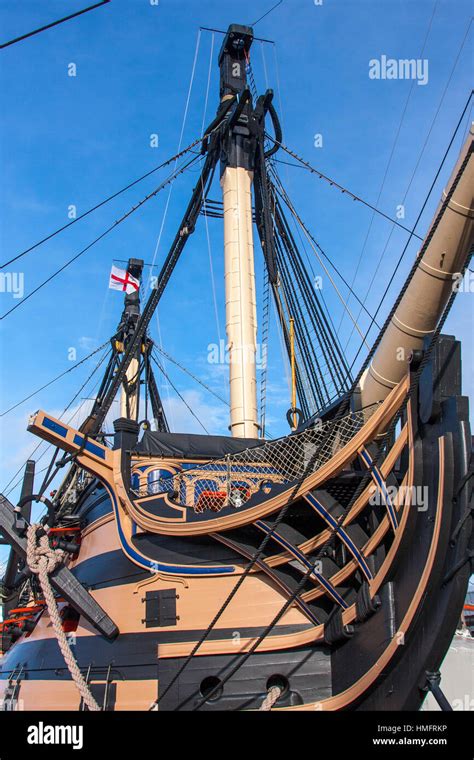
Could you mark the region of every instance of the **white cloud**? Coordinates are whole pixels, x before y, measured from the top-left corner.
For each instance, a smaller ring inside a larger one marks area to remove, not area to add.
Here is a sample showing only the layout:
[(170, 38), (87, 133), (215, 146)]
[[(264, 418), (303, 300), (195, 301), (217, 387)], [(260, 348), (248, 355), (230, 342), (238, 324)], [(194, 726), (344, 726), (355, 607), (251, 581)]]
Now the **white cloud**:
[(96, 339), (92, 337), (88, 336), (81, 336), (78, 341), (79, 347), (84, 350), (91, 351), (96, 345)]

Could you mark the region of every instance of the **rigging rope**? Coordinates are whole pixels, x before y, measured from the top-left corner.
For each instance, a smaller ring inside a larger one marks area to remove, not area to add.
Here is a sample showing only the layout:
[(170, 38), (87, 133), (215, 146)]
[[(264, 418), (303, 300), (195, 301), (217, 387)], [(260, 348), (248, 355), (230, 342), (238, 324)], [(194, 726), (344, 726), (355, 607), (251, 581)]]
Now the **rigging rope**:
[[(180, 151), (184, 135), (191, 96), (193, 88), (202, 32), (199, 28), (197, 37), (190, 80), (186, 100), (183, 118), (178, 145), (178, 153)], [(168, 213), (172, 195), (174, 183), (172, 182), (169, 189), (157, 239), (156, 242), (152, 259), (152, 268), (155, 264), (160, 246)], [(156, 311), (156, 319), (157, 323), (159, 340), (162, 348), (162, 341), (158, 308)], [(150, 289), (151, 281), (153, 271), (151, 267), (148, 282), (148, 289)], [(170, 401), (170, 395), (169, 386), (166, 387), (168, 402)], [(201, 133), (205, 130), (201, 127)], [(200, 139), (204, 141), (205, 137)], [(173, 424), (173, 419), (170, 420)]]
[(278, 2), (253, 23), (252, 22), (251, 27), (255, 27), (261, 21), (269, 15), (278, 7), (285, 1), (283, 0), (278, 0)]
[[(468, 24), (465, 34), (459, 49), (447, 82), (445, 86), (424, 142), (416, 164), (411, 175), (409, 182), (402, 201), (402, 205), (404, 205), (419, 166), (438, 116), (452, 78), (468, 35), (472, 22), (472, 18)], [(389, 243), (393, 233), (393, 227), (388, 237), (376, 268), (374, 272), (368, 289), (364, 298), (364, 304), (369, 296), (370, 291), (387, 249)], [(411, 238), (407, 242), (403, 255), (407, 248)], [(414, 231), (418, 223), (419, 217), (413, 228)], [(468, 100), (469, 103), (472, 96), (472, 90)], [(353, 329), (348, 340), (349, 341), (353, 333)]]
[[(285, 152), (299, 162), (303, 167), (311, 173), (317, 175), (319, 179), (322, 179), (334, 187), (340, 190), (342, 194), (347, 195), (356, 201), (361, 203), (370, 209), (375, 213), (379, 215), (405, 231), (411, 233), (412, 231), (408, 228), (382, 211), (341, 185), (337, 182), (313, 167), (296, 153), (292, 151), (286, 146), (267, 133), (264, 135)], [(423, 239), (415, 234), (414, 236), (421, 240)], [(275, 161), (281, 163), (280, 159), (275, 159)]]
[(193, 157), (191, 160), (181, 167), (150, 193), (148, 194), (127, 212), (123, 215), (110, 226), (100, 235), (67, 262), (15, 305), (1, 316), (0, 320), (4, 319), (26, 302), (34, 295), (68, 267), (77, 260), (119, 225), (128, 218), (140, 208), (149, 200), (154, 197), (171, 182), (193, 164), (200, 160), (201, 157)]
[[(212, 293), (216, 324), (217, 333), (219, 344), (221, 340), (221, 335), (215, 281), (211, 241), (209, 227), (208, 216), (204, 213), (205, 221), (206, 236), (207, 242), (210, 272)], [(215, 38), (215, 33), (212, 33), (210, 49), (210, 54), (206, 92), (201, 130), (201, 134), (204, 132), (207, 116), (207, 112), (211, 80), (213, 61), (213, 57)]]
[[(422, 247), (415, 260), (406, 280), (392, 309), (389, 316), (385, 322), (373, 347), (364, 365), (365, 368), (373, 355), (378, 344), (385, 330), (388, 326), (389, 322), (417, 268), (422, 255), (433, 233), (435, 225), (432, 225)], [(430, 187), (424, 201), (413, 227), (414, 232), (422, 216), (455, 139), (471, 100), (474, 94), (472, 89), (441, 162)], [(387, 285), (377, 307), (371, 322), (365, 333), (366, 340), (386, 297), (411, 241), (411, 234), (402, 251)], [(352, 370), (362, 349), (362, 343), (354, 358), (350, 369)], [(361, 370), (358, 375), (359, 380), (362, 375), (363, 370)], [(442, 208), (446, 208), (446, 197)], [(453, 189), (458, 184), (456, 179)]]
[(361, 330), (347, 304), (330, 274), (327, 268), (323, 262), (320, 256), (317, 248), (313, 241), (312, 237), (309, 233), (306, 227), (297, 213), (292, 203), (282, 185), (277, 175), (273, 172), (277, 182), (279, 194), (300, 226), (303, 232), (330, 281), (338, 296), (342, 304), (347, 311), (352, 321), (363, 340), (366, 344), (367, 348), (370, 348)]
[(31, 246), (0, 265), (0, 269), (3, 269), (29, 253), (94, 212), (136, 185), (163, 168), (176, 161), (191, 151), (196, 146), (210, 135), (206, 135), (195, 140), (187, 147), (166, 161), (152, 169), (95, 205), (66, 224), (59, 228)]
[[(0, 491), (7, 497), (22, 482), (23, 476), (7, 491), (8, 488), (25, 466), (27, 461), (32, 458), (36, 452), (45, 442), (41, 440), (35, 447), (27, 458), (11, 478), (4, 488)], [(64, 409), (58, 419), (61, 421), (64, 415), (74, 402), (103, 362), (108, 353), (105, 353), (103, 358), (99, 362), (91, 374), (86, 381)], [(70, 425), (75, 416), (79, 413), (88, 399), (84, 399), (83, 401), (70, 418), (68, 419), (66, 424)], [(53, 444), (48, 444), (36, 461), (37, 464), (45, 455), (52, 448)], [(48, 469), (47, 467), (37, 473), (40, 474)], [(99, 380), (94, 387), (97, 388), (99, 384), (100, 380)]]
[[(201, 36), (201, 31), (199, 28), (196, 44), (190, 82), (188, 90), (183, 119), (178, 146), (178, 154), (179, 156), (184, 135), (185, 128), (194, 81), (197, 61), (199, 52)], [(159, 233), (155, 247), (154, 254), (152, 260), (152, 266), (154, 266), (159, 248), (170, 203), (174, 182), (171, 182)], [(209, 134), (200, 138), (198, 142), (203, 142), (215, 130), (211, 130)], [(152, 272), (150, 269), (150, 274), (148, 282), (148, 288), (150, 287)], [(177, 162), (175, 160), (175, 168)]]
[(170, 361), (196, 382), (220, 401), (229, 407), (229, 402), (217, 393), (209, 386), (201, 380), (189, 370), (181, 364), (175, 359), (167, 352), (163, 349), (155, 345), (155, 350), (156, 350)]
[[(351, 287), (348, 282), (338, 268), (333, 262), (326, 252), (322, 248), (321, 246), (309, 232), (309, 230), (305, 230), (316, 247), (338, 276), (354, 297), (361, 307), (372, 320), (373, 318), (371, 312), (366, 307), (357, 294)], [(277, 181), (277, 187), (283, 187), (283, 184), (276, 170), (273, 167), (272, 172), (274, 177)], [(297, 226), (298, 232), (301, 241), (300, 226)], [(308, 257), (308, 262), (314, 274), (310, 260)], [(376, 322), (374, 323), (378, 326)]]
[(192, 415), (203, 429), (208, 436), (209, 432), (202, 422), (190, 406), (176, 387), (171, 380), (169, 376), (163, 367), (157, 359), (152, 352), (151, 357), (153, 361), (164, 376), (169, 384), (183, 403), (187, 408)]
[(0, 45), (0, 49), (10, 46), (61, 24), (69, 20), (77, 17), (111, 2), (111, 0), (101, 0), (100, 2), (62, 18), (48, 24), (42, 27), (29, 32)]
[[(411, 97), (413, 93), (415, 85), (415, 80), (412, 80), (410, 88), (406, 99), (387, 163), (385, 169), (377, 198), (375, 202), (375, 207), (379, 204), (398, 141)], [(375, 212), (373, 212), (353, 276), (352, 281), (351, 288), (353, 288), (356, 280), (373, 224), (375, 217)], [(418, 58), (422, 59), (426, 45), (432, 26), (439, 0), (435, 0), (432, 13), (422, 47)], [(340, 332), (345, 316), (345, 312), (343, 312), (338, 328), (338, 332)], [(369, 293), (373, 280), (368, 288)], [(401, 203), (403, 205), (407, 194)], [(351, 300), (349, 296), (348, 302)], [(358, 319), (361, 317), (359, 313)], [(345, 350), (348, 348), (346, 344)], [(353, 334), (353, 329), (351, 335)]]
[(66, 555), (63, 551), (53, 549), (50, 545), (48, 535), (40, 524), (30, 524), (27, 531), (27, 564), (32, 573), (38, 576), (39, 581), (46, 603), (51, 622), (58, 642), (59, 647), (72, 679), (89, 710), (98, 712), (100, 709), (89, 688), (83, 676), (75, 659), (63, 628), (61, 619), (49, 576), (59, 564), (63, 562)]
[(262, 357), (262, 363), (260, 387), (260, 436), (265, 439), (266, 431), (266, 408), (267, 388), (268, 366), (268, 347), (270, 320), (270, 288), (269, 277), (267, 267), (264, 267), (264, 281), (262, 303), (262, 320), (261, 335)]
[[(42, 496), (46, 490), (53, 481), (59, 471), (65, 465), (61, 461), (56, 464), (56, 469), (52, 472), (51, 471), (58, 453), (60, 449), (56, 449), (45, 476), (42, 484), (38, 492), (38, 496)], [(63, 412), (63, 415), (70, 408), (79, 395), (87, 385), (111, 352), (105, 352), (96, 366), (82, 385)]]
[[(34, 391), (20, 401), (13, 405), (4, 412), (0, 413), (0, 417), (3, 417), (43, 390), (55, 383), (55, 382), (76, 369), (87, 361), (93, 356), (106, 347), (110, 343), (107, 341), (100, 346), (74, 365), (60, 374), (50, 381)], [(102, 359), (100, 363), (102, 363)]]

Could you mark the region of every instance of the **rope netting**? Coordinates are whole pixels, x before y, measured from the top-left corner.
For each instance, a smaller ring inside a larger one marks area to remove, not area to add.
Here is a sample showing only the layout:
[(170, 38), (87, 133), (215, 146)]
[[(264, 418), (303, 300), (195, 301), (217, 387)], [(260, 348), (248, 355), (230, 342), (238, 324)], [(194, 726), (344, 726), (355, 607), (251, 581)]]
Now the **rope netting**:
[(209, 510), (217, 512), (228, 505), (240, 509), (258, 490), (268, 494), (275, 484), (289, 484), (304, 478), (317, 471), (348, 443), (367, 421), (379, 405), (375, 404), (360, 411), (351, 413), (339, 419), (317, 424), (299, 433), (265, 443), (238, 453), (172, 473), (149, 479), (145, 488), (140, 487), (131, 490), (135, 496), (141, 498), (153, 495), (166, 494), (181, 506), (192, 507), (198, 512)]

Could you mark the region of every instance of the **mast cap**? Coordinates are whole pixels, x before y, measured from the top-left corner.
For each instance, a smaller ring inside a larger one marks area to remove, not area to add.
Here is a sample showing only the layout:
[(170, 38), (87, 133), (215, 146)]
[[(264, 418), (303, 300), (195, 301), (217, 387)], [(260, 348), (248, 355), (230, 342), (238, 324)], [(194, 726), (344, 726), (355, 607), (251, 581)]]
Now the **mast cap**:
[(254, 36), (252, 27), (245, 26), (237, 24), (231, 24), (228, 29), (221, 48), (218, 61), (221, 66), (224, 54), (229, 54), (234, 58), (243, 58), (245, 53), (248, 53), (252, 44)]

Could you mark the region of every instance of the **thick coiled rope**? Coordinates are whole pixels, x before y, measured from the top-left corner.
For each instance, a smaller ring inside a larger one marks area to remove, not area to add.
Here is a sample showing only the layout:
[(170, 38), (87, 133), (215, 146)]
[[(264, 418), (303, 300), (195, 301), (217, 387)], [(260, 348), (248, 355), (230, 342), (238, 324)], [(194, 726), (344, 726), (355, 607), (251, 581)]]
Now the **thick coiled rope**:
[(53, 549), (50, 545), (48, 537), (41, 525), (33, 524), (28, 527), (27, 536), (27, 563), (31, 572), (38, 576), (40, 584), (62, 655), (70, 673), (71, 677), (89, 710), (98, 712), (100, 708), (93, 696), (81, 672), (75, 659), (62, 626), (60, 615), (54, 595), (49, 576), (64, 559), (65, 552)]
[(278, 686), (273, 686), (268, 689), (267, 694), (262, 704), (259, 709), (259, 711), (271, 711), (273, 707), (281, 695), (283, 690)]

